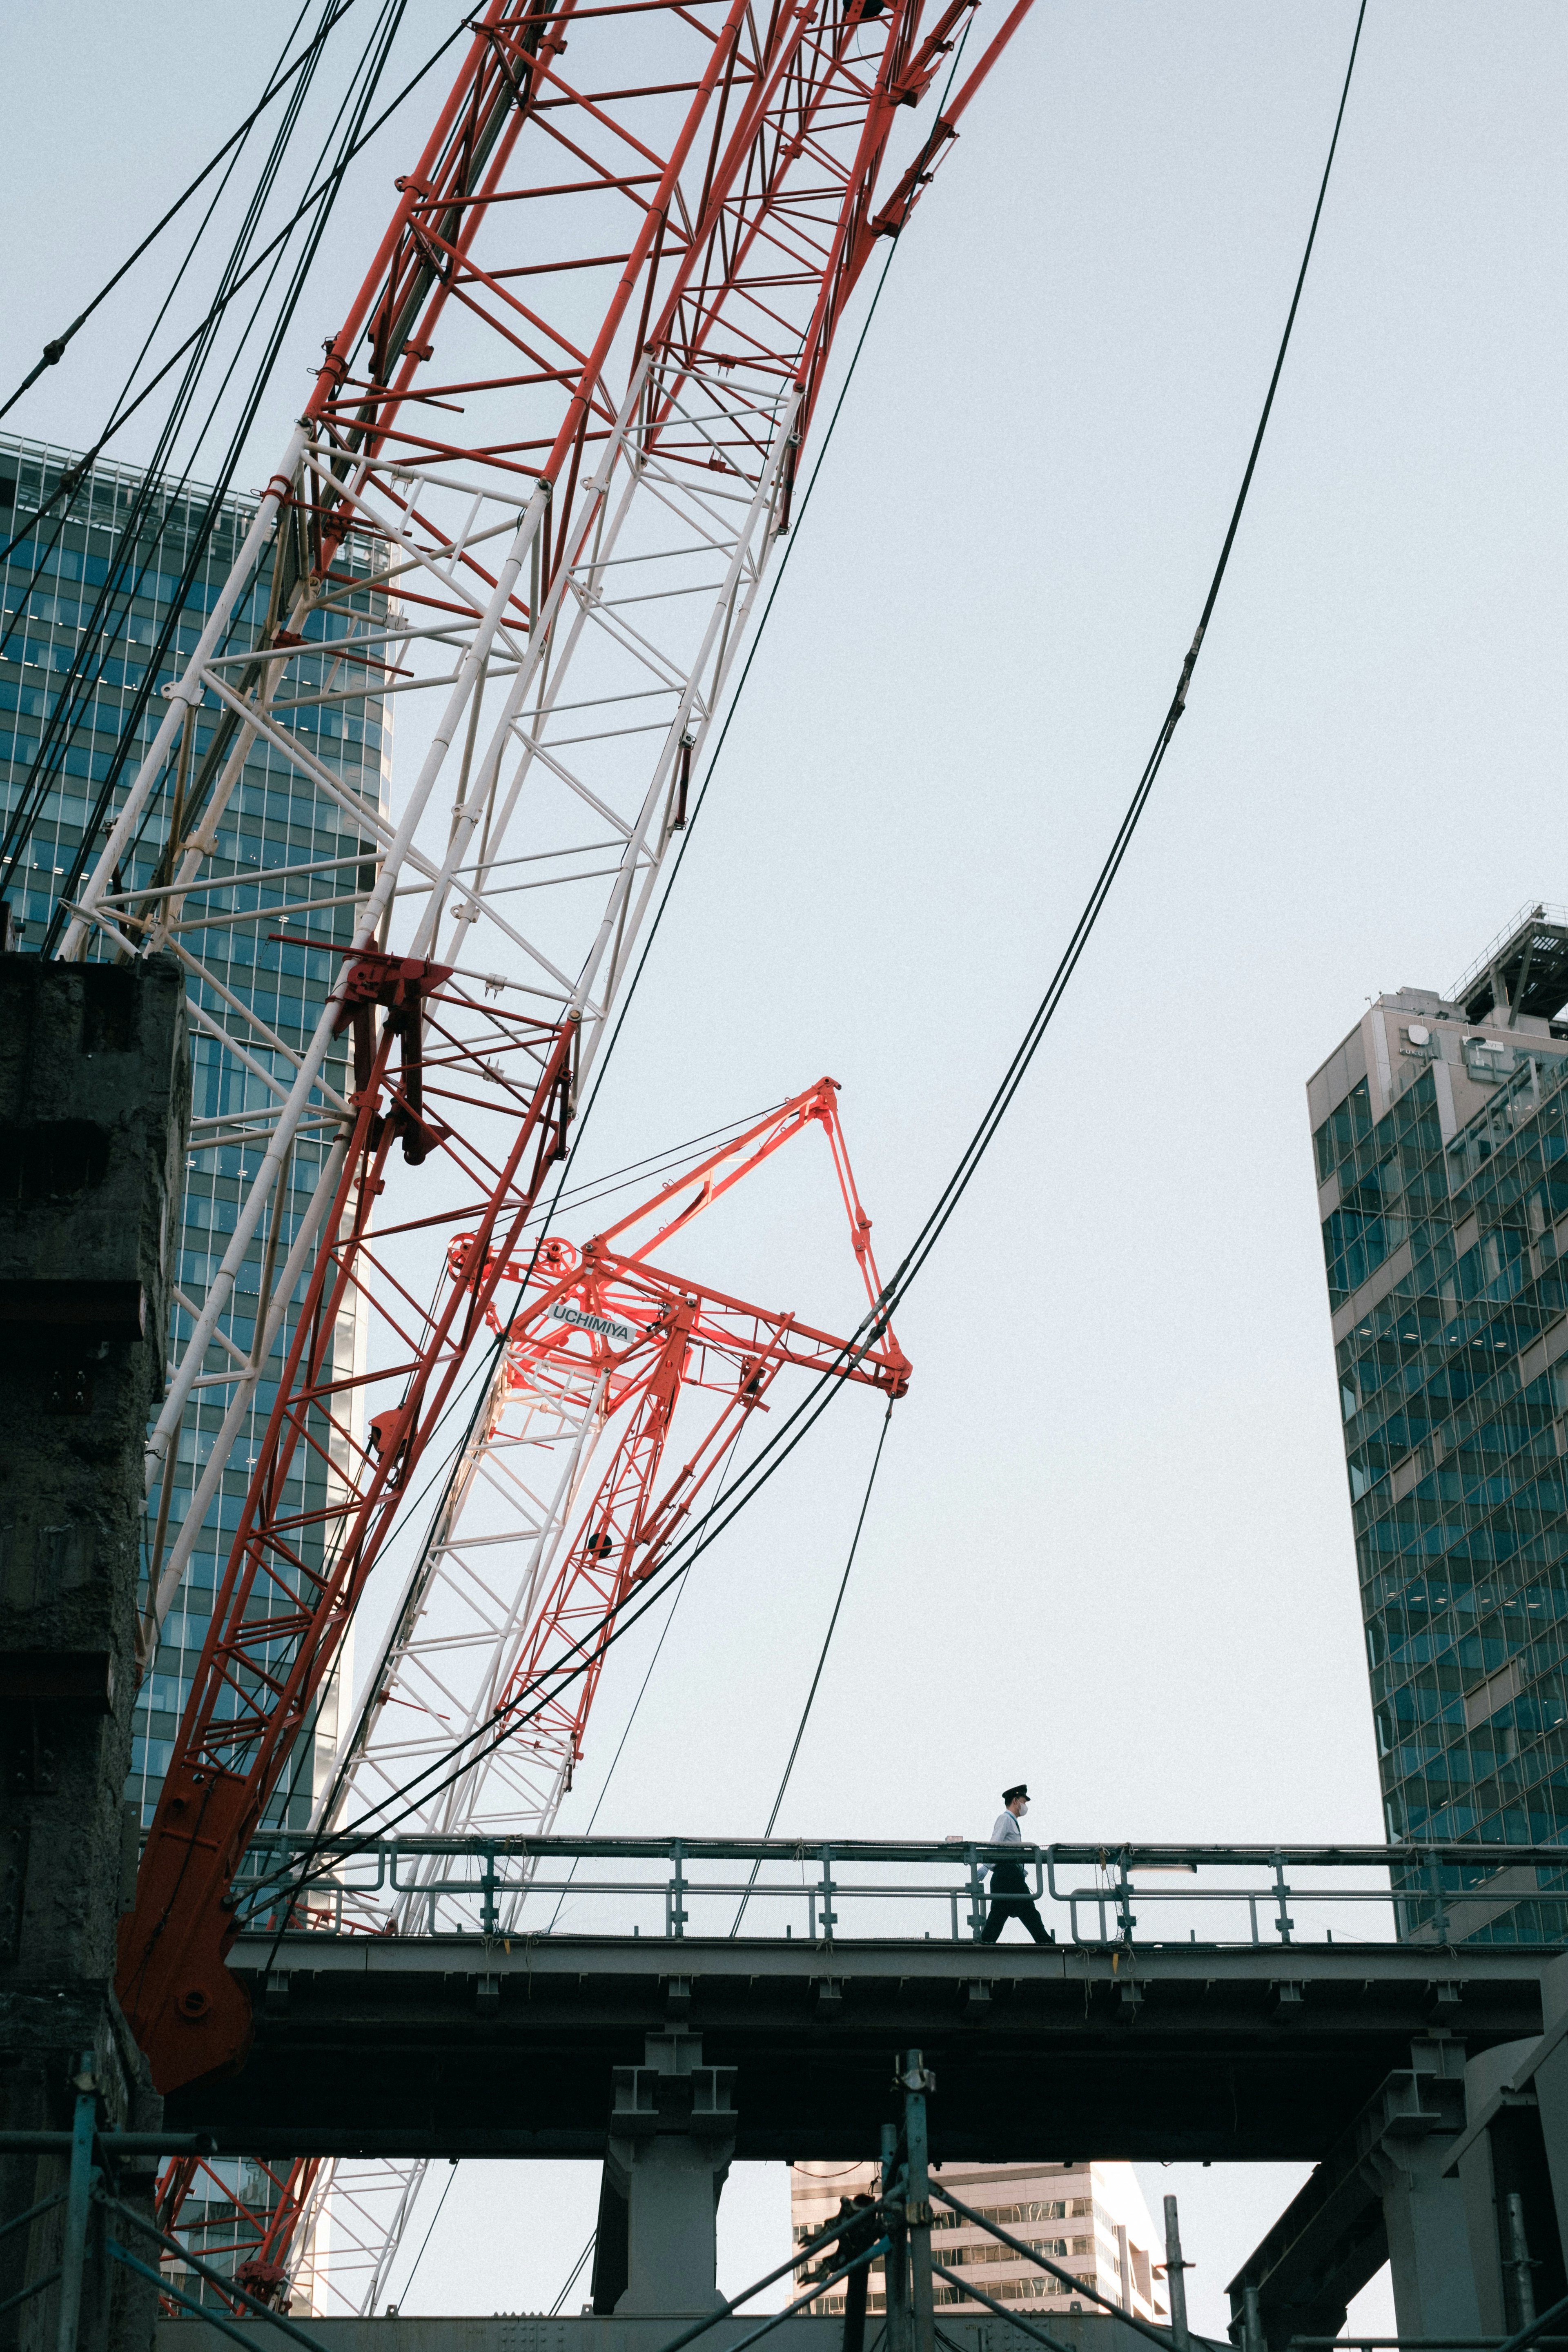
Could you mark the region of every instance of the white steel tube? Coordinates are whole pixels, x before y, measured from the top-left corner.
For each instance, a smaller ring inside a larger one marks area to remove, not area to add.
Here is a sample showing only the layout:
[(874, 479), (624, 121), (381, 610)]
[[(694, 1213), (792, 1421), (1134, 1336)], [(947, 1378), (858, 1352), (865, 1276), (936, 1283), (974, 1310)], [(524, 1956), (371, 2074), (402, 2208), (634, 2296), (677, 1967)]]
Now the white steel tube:
[[(433, 955), (439, 910), (472, 841), (514, 724), (552, 643), (558, 616), (572, 576), (572, 565), (564, 556), (541, 613), (534, 615), (526, 654), (516, 671), (483, 760), (476, 766), (468, 801), (453, 825), (446, 857), (433, 886), (430, 905), (419, 925), (410, 952), (416, 956)], [(649, 365), (646, 355), (637, 367), (606, 448), (597, 478), (590, 481), (584, 501), (584, 513), (590, 516), (598, 501), (607, 496), (615, 467), (626, 441)], [(496, 827), (496, 839), (504, 837), (516, 785)]]
[(257, 1386), (281, 1330), (295, 1289), (309, 1263), (310, 1249), (324, 1213), (335, 1195), (346, 1145), (341, 1135), (324, 1160), (315, 1190), (303, 1213), (282, 1272), (275, 1282), (260, 1348), (253, 1353), (246, 1371), (236, 1374), (236, 1389), (175, 1540), (163, 1565), (137, 1635), (137, 1662), (143, 1675), (151, 1665), (163, 1622), (174, 1602), (208, 1507), (216, 1494)]
[(213, 611), (180, 680), (169, 692), (169, 707), (79, 902), (79, 908), (60, 945), (61, 961), (78, 960), (86, 949), (91, 909), (110, 881), (121, 855), (131, 839), (149, 793), (162, 770), (181, 723), (199, 707), (205, 688), (204, 668), (227, 625), (235, 605), (273, 530), (282, 501), (291, 488), (294, 473), (308, 439), (308, 428), (301, 423), (291, 436), (279, 468), (272, 477)]
[[(174, 1375), (145, 1453), (149, 1490), (165, 1458), (216, 1326), (228, 1306), (239, 1270), (288, 1149), (305, 1113), (330, 1045), (352, 957), (345, 955), (259, 1168), (237, 1217), (235, 1231)], [(354, 951), (371, 946), (426, 806), (544, 512), (547, 496), (542, 486), (530, 500), (478, 631), (465, 656), (458, 679), (364, 911)]]
[[(579, 1009), (586, 1002), (606, 948), (622, 918), (658, 798), (672, 770), (681, 737), (689, 721), (699, 683), (721, 625), (731, 610), (742, 574), (759, 528), (773, 505), (782, 463), (800, 400), (796, 390), (784, 404), (747, 520), (737, 539), (733, 554), (645, 797), (644, 803), (622, 860), (621, 878), (609, 898), (597, 936), (582, 968), (574, 1003)], [(701, 731), (704, 736), (713, 715), (710, 708), (704, 710)], [(611, 992), (607, 987), (602, 1002), (607, 1012)]]

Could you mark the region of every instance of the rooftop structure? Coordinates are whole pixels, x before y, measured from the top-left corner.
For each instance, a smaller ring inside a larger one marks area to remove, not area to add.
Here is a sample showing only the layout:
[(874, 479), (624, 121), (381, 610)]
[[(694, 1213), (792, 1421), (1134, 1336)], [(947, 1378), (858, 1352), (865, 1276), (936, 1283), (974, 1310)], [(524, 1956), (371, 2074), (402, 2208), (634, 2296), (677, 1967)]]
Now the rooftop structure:
[(1497, 1020), (1550, 1018), (1568, 1003), (1568, 908), (1538, 903), (1521, 909), (1449, 992), (1450, 999), (1461, 1004), (1468, 1019), (1478, 1023), (1490, 1013)]

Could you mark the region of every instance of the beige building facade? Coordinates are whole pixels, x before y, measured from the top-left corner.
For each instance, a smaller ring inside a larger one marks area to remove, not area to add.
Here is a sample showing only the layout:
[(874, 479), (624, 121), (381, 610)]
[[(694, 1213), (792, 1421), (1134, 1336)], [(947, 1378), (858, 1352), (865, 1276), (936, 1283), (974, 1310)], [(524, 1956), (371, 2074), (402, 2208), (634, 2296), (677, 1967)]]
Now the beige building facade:
[[(999, 2243), (984, 2230), (937, 2206), (933, 2209), (932, 2255), (952, 2272), (974, 2273), (974, 2283), (992, 2301), (1058, 2313), (1096, 2311), (1093, 2293), (1145, 2320), (1165, 2321), (1169, 2314), (1155, 2264), (1163, 2258), (1133, 2167), (1122, 2161), (1080, 2165), (933, 2165), (933, 2179), (978, 2213), (1070, 2273), (1079, 2284), (1075, 2291)], [(841, 2200), (880, 2191), (879, 2166), (802, 2162), (791, 2167), (792, 2239), (797, 2246), (819, 2233), (836, 2216)], [(935, 2304), (968, 2313), (985, 2309), (958, 2287), (938, 2279), (934, 2290)], [(869, 2274), (868, 2311), (886, 2310), (883, 2266), (876, 2264)], [(813, 2308), (827, 2315), (844, 2310), (843, 2287), (830, 2291)]]

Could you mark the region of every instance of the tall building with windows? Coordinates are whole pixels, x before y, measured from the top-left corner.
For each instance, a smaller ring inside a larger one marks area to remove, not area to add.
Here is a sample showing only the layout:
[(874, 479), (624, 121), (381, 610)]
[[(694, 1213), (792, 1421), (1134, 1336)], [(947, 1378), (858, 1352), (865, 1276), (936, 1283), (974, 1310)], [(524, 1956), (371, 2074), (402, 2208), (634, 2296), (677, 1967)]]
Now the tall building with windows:
[[(1405, 987), (1378, 998), (1309, 1083), (1309, 1102), (1386, 1832), (1391, 1842), (1471, 1840), (1517, 1844), (1568, 1841), (1568, 908), (1526, 908), (1448, 992)], [(1566, 1882), (1556, 1869), (1479, 1868), (1444, 1874), (1452, 1906), (1412, 1900), (1405, 1932), (1498, 1940), (1560, 1939), (1568, 1927), (1568, 1901), (1542, 1899)]]
[[(0, 439), (0, 802), (13, 944), (47, 952), (84, 855), (89, 864), (166, 709), (163, 694), (193, 650), (255, 511), (253, 500), (225, 499), (203, 547), (209, 492), (155, 484), (141, 472), (36, 442)], [(310, 1034), (341, 959), (271, 938), (288, 923), (327, 945), (348, 943), (375, 870), (376, 835), (353, 811), (384, 812), (389, 800), (390, 735), (380, 700), (344, 695), (275, 716), (342, 789), (336, 798), (260, 738), (225, 784), (233, 737), (218, 709), (204, 708), (186, 771), (171, 774), (120, 875), (124, 936), (140, 946), (170, 875), (171, 834), (186, 840), (206, 814), (216, 820), (216, 858), (184, 901), (170, 943), (186, 963), (193, 1022), (194, 1102), (175, 1297), (176, 1339), (190, 1329), (263, 1146), (254, 1117), (291, 1068), (247, 1015), (257, 1015), (279, 1046), (298, 1048)], [(247, 1468), (276, 1397), (277, 1352), (256, 1387), (247, 1424), (206, 1517), (139, 1704), (130, 1797), (150, 1821), (244, 1495)], [(251, 1355), (268, 1265), (268, 1231), (258, 1234), (181, 1430), (167, 1517), (146, 1529), (146, 1557), (174, 1542), (229, 1401), (236, 1363)], [(334, 1742), (334, 1689), (283, 1799), (290, 1823), (304, 1823)], [(295, 1145), (271, 1266), (282, 1265), (295, 1227), (288, 1204), (308, 1201), (331, 1139), (321, 1127)], [(369, 587), (327, 621), (313, 612), (303, 635), (324, 639), (316, 684), (325, 683), (334, 635), (387, 609)], [(251, 647), (271, 588), (265, 565), (226, 641), (239, 653)], [(333, 1341), (345, 1366), (363, 1339), (346, 1321)], [(348, 570), (369, 572), (375, 551), (349, 541)], [(342, 1054), (328, 1061), (327, 1080), (342, 1091)]]
[[(1096, 2311), (1086, 2289), (1147, 2321), (1164, 2321), (1169, 2314), (1156, 2277), (1156, 2238), (1132, 2166), (1110, 2162), (1077, 2165), (944, 2165), (935, 2168), (941, 2182), (974, 2210), (1071, 2273), (1079, 2284), (1076, 2293), (959, 2216), (933, 2207), (932, 2253), (950, 2272), (972, 2271), (985, 2296), (1032, 2314)], [(880, 2168), (872, 2164), (796, 2163), (791, 2169), (792, 2231), (796, 2247), (821, 2232), (837, 2215), (841, 2200), (879, 2192)], [(987, 2307), (940, 2279), (932, 2289), (936, 2305), (983, 2314)], [(883, 2264), (872, 2264), (868, 2284), (868, 2310), (879, 2314), (887, 2308)], [(838, 2286), (812, 2307), (829, 2315), (844, 2311), (844, 2289)]]

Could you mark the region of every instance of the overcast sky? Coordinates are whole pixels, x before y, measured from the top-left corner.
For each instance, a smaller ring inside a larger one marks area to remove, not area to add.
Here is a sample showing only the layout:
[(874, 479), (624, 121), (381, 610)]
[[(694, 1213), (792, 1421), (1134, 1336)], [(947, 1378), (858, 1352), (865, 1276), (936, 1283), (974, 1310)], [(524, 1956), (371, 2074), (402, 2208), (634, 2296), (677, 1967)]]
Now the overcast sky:
[[(895, 1420), (844, 1613), (780, 1830), (909, 1837), (988, 1830), (1004, 1783), (1028, 1776), (1042, 1839), (1375, 1840), (1381, 1822), (1302, 1084), (1376, 991), (1449, 983), (1523, 900), (1568, 898), (1563, 859), (1564, 10), (1373, 0), (1311, 279), (1232, 572), (1157, 798), (1032, 1079), (901, 1321), (916, 1379)], [(922, 1217), (1036, 1003), (1148, 751), (1191, 636), (1266, 386), (1315, 194), (1353, 24), (1352, 6), (1040, 0), (904, 240), (600, 1108), (586, 1160), (606, 1168), (834, 1075), (885, 1267)], [(153, 18), (96, 4), (59, 12), (13, 8), (4, 26), (8, 141), (28, 226), (0, 256), (10, 377), (65, 323), (259, 89), (284, 14), (167, 0)], [(844, 1559), (880, 1409), (847, 1397), (692, 1580), (599, 1817), (604, 1830), (756, 1832), (766, 1820)], [(592, 2167), (463, 2168), (408, 2301), (420, 2310), (547, 2308), (594, 2217)], [(416, 107), (353, 182), (240, 481), (261, 480), (424, 127)], [(1196, 2323), (1222, 2326), (1225, 2283), (1301, 2175), (1174, 2169), (1146, 2183), (1182, 2189)], [(711, 1240), (761, 1295), (807, 1312), (828, 1272), (820, 1190), (802, 1175)], [(88, 441), (153, 281), (142, 280), (5, 422), (48, 439)], [(780, 2258), (784, 2176), (759, 2167), (726, 2192), (723, 2268), (730, 2289)], [(634, 1640), (610, 1664), (564, 1827), (585, 1826), (648, 1657)], [(405, 41), (417, 58), (449, 13), (416, 0)]]

